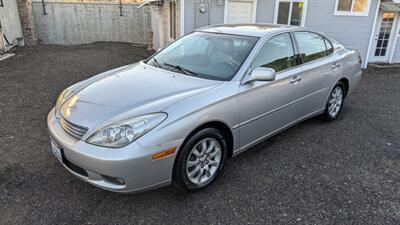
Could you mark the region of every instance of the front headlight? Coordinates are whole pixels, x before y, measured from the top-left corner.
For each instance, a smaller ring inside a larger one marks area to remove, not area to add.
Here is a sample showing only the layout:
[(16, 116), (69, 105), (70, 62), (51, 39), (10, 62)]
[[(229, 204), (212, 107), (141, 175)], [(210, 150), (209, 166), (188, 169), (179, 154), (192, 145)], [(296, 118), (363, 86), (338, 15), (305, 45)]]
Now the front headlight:
[(148, 132), (152, 129), (158, 125), (167, 118), (167, 113), (153, 113), (149, 114), (140, 116), (125, 120), (121, 122), (115, 123), (101, 129), (89, 137), (86, 141), (87, 143), (104, 147), (117, 148), (123, 147), (131, 143)]
[(63, 101), (64, 103), (64, 97), (65, 89), (57, 98), (55, 106), (54, 114), (57, 119), (59, 119), (59, 110), (62, 103)]
[(76, 84), (77, 86), (80, 82), (78, 83), (73, 85), (67, 88), (63, 91), (61, 93), (58, 97), (56, 102), (55, 107), (54, 113), (57, 119), (59, 119), (59, 110), (61, 106), (61, 104), (67, 100), (71, 97), (77, 92), (73, 90)]

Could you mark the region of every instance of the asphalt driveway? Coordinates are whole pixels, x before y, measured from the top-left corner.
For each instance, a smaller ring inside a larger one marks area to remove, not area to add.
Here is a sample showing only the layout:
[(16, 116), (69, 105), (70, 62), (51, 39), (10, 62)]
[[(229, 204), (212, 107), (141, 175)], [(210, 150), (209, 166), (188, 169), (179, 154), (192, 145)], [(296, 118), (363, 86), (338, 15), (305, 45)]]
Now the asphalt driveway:
[(125, 195), (107, 192), (80, 181), (68, 173), (51, 154), (46, 127), (46, 117), (58, 94), (69, 85), (103, 71), (140, 60), (148, 55), (143, 49), (124, 44), (99, 43), (72, 47), (44, 46), (17, 49), (17, 55), (0, 63), (0, 224), (223, 224), (400, 224), (400, 68), (372, 69), (365, 72), (361, 85), (355, 94), (346, 99), (344, 108), (339, 119), (328, 124), (317, 119), (311, 119), (292, 128), (227, 162), (225, 171), (218, 181), (208, 189), (195, 194), (184, 193), (172, 187), (164, 188), (135, 195)]

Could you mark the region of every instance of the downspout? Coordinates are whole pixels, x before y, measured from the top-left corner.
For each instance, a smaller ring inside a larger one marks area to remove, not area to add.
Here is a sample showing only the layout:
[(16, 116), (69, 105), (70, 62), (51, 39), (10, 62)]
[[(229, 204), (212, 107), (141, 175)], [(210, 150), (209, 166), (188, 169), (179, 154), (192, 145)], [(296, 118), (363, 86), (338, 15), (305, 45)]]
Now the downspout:
[(368, 63), (370, 58), (371, 51), (373, 42), (374, 42), (375, 31), (377, 20), (379, 14), (379, 10), (381, 2), (381, 0), (379, 0), (377, 5), (374, 20), (374, 22), (372, 26), (371, 34), (369, 43), (367, 52), (366, 59), (364, 63), (363, 68), (367, 68)]

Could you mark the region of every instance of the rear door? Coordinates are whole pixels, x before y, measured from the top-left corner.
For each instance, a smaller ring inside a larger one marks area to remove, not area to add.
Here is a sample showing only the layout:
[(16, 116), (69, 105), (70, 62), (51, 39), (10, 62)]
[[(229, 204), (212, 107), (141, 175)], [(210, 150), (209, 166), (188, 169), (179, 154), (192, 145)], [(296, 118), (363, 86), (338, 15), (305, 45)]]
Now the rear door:
[(340, 56), (334, 54), (332, 44), (325, 38), (317, 33), (305, 31), (300, 31), (296, 32), (293, 32), (301, 59), (302, 63), (301, 86), (302, 103), (303, 111), (302, 109), (303, 117), (315, 113), (324, 109), (325, 107), (327, 96), (330, 93), (334, 83), (342, 70), (342, 65), (340, 61)]

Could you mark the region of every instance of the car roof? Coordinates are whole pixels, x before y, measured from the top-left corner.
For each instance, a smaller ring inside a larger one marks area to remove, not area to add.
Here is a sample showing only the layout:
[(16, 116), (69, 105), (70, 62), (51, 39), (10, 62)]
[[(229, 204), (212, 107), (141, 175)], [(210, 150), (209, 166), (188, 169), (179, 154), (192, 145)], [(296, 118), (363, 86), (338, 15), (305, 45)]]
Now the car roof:
[(301, 28), (294, 26), (290, 26), (273, 24), (265, 23), (254, 23), (250, 24), (221, 24), (204, 27), (197, 29), (196, 31), (215, 33), (227, 34), (242, 35), (260, 37), (266, 36), (280, 31), (289, 31), (298, 30)]

